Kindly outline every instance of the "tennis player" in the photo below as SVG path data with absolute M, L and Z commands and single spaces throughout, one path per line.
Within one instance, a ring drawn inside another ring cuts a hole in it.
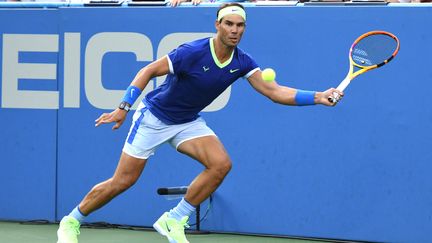
M 151 79 L 158 76 L 167 75 L 165 82 L 145 97 L 134 114 L 131 128 L 125 142 L 118 166 L 112 178 L 94 186 L 75 209 L 61 220 L 57 234 L 59 243 L 78 243 L 79 228 L 86 216 L 103 206 L 115 197 L 129 188 L 137 181 L 149 158 L 161 144 L 169 143 L 180 152 L 189 156 L 203 164 L 205 168 L 190 184 L 184 197 L 176 207 L 165 213 L 152 225 L 161 235 L 166 236 L 171 243 L 187 243 L 184 230 L 187 225 L 188 219 L 198 205 L 217 189 L 231 169 L 231 160 L 222 143 L 206 123 L 199 113 L 235 81 L 242 77 L 247 79 L 253 88 L 276 103 L 299 106 L 320 104 L 328 106 L 335 106 L 327 99 L 333 92 L 342 93 L 333 88 L 320 92 L 301 90 L 279 85 L 276 81 L 265 82 L 261 75 L 261 70 L 253 58 L 238 47 L 246 26 L 246 13 L 242 5 L 235 3 L 221 5 L 218 10 L 215 25 L 218 34 L 213 38 L 206 38 L 183 44 L 165 56 L 153 62 L 140 70 L 132 82 L 118 108 L 111 112 L 102 114 L 96 121 L 96 126 L 114 122 L 113 130 L 119 128 L 124 121 L 130 108 Z

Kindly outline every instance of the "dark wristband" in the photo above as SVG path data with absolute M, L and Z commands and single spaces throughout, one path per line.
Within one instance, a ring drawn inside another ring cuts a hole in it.
M 131 104 L 128 103 L 124 101 L 123 101 L 119 104 L 118 108 L 122 110 L 124 110 L 128 112 L 129 112 L 129 111 L 131 108 Z

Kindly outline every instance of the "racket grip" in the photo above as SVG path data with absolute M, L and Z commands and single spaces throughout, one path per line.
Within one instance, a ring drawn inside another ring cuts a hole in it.
M 333 93 L 329 98 L 328 96 L 328 101 L 332 103 L 337 103 L 340 99 L 340 95 L 338 93 L 334 92 Z
M 338 86 L 336 89 L 340 91 L 344 91 L 349 84 L 351 80 L 348 75 Z M 328 97 L 329 102 L 336 103 L 341 99 L 340 95 L 338 93 L 334 92 L 333 93 L 330 97 Z

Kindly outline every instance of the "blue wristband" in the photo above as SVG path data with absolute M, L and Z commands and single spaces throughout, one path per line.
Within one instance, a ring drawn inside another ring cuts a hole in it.
M 317 92 L 313 91 L 297 90 L 297 92 L 295 96 L 295 101 L 298 106 L 313 105 L 315 105 L 314 99 L 315 97 L 315 93 Z
M 126 102 L 132 106 L 140 95 L 142 91 L 137 87 L 131 85 L 131 86 L 128 87 L 122 101 Z

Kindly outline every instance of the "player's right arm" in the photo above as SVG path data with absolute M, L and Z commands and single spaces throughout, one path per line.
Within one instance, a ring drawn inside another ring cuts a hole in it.
M 148 84 L 151 79 L 155 77 L 165 75 L 169 73 L 169 65 L 168 58 L 169 57 L 165 56 L 151 63 L 143 68 L 137 73 L 135 77 L 131 83 L 132 84 L 128 87 L 132 87 L 140 93 Z M 100 125 L 114 122 L 115 123 L 112 129 L 118 129 L 123 123 L 127 115 L 127 111 L 124 109 L 117 108 L 110 113 L 103 113 L 100 117 L 95 120 L 95 125 L 96 127 Z M 133 106 L 133 102 L 130 102 L 129 106 Z M 125 92 L 130 92 L 131 90 L 130 88 Z
M 331 88 L 323 92 L 305 91 L 281 85 L 280 85 L 275 81 L 267 82 L 262 79 L 262 71 L 258 70 L 247 79 L 254 89 L 271 100 L 276 103 L 287 105 L 305 105 L 320 104 L 328 106 L 333 106 L 336 104 L 329 101 L 328 98 L 334 91 L 343 97 L 343 93 L 333 88 Z M 307 101 L 305 104 L 305 100 Z

